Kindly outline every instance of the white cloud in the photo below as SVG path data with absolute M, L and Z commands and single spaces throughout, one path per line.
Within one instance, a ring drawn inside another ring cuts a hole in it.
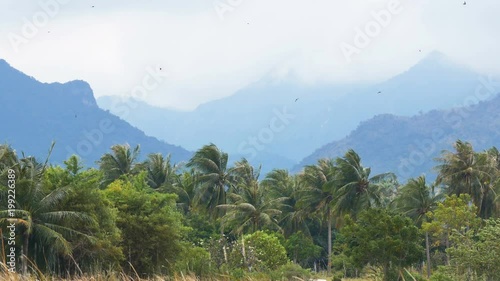
M 359 54 L 354 56 L 352 62 L 348 63 L 339 47 L 342 42 L 351 43 L 356 34 L 355 28 L 362 28 L 373 19 L 372 13 L 386 8 L 390 0 L 310 1 L 302 0 L 244 1 L 220 20 L 211 0 L 181 1 L 100 1 L 71 1 L 60 9 L 59 13 L 16 53 L 11 47 L 8 38 L 10 32 L 20 32 L 23 17 L 29 18 L 40 9 L 37 3 L 11 0 L 1 4 L 3 23 L 0 30 L 0 56 L 21 70 L 44 81 L 65 81 L 75 79 L 83 79 L 91 83 L 96 95 L 125 94 L 141 81 L 147 66 L 157 65 L 169 72 L 169 80 L 147 96 L 147 101 L 159 105 L 187 109 L 193 108 L 201 103 L 228 95 L 272 71 L 281 74 L 292 72 L 305 82 L 332 81 L 381 80 L 402 71 L 414 64 L 421 56 L 435 48 L 443 51 L 458 61 L 468 64 L 479 70 L 500 73 L 498 52 L 499 40 L 493 33 L 500 25 L 492 7 L 500 7 L 498 1 L 492 0 L 471 3 L 466 6 L 454 1 L 424 1 L 400 0 L 403 11 L 393 16 L 388 26 L 383 28 Z

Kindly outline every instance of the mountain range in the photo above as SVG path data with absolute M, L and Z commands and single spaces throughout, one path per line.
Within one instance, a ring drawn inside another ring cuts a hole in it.
M 319 147 L 336 140 L 340 140 L 353 131 L 361 122 L 380 114 L 392 114 L 409 117 L 436 109 L 446 109 L 461 105 L 466 98 L 473 93 L 480 82 L 480 75 L 467 67 L 457 64 L 441 53 L 433 51 L 407 70 L 381 83 L 324 84 L 306 85 L 292 78 L 277 80 L 266 77 L 240 90 L 231 96 L 203 104 L 189 112 L 184 112 L 150 106 L 141 101 L 110 96 L 98 98 L 97 102 L 100 106 L 121 117 L 119 104 L 134 104 L 134 109 L 122 117 L 133 125 L 143 130 L 148 134 L 193 150 L 211 142 L 216 144 L 236 159 L 246 156 L 253 165 L 263 164 L 263 171 L 268 171 L 273 168 L 291 168 L 306 159 Z
M 453 144 L 458 140 L 470 142 L 477 151 L 500 146 L 500 101 L 500 83 L 491 84 L 478 84 L 479 94 L 473 94 L 465 99 L 478 100 L 478 104 L 453 108 L 448 110 L 433 110 L 427 113 L 410 117 L 405 117 L 388 114 L 381 114 L 361 123 L 355 130 L 346 137 L 340 140 L 332 142 L 320 148 L 297 165 L 293 170 L 298 171 L 305 165 L 314 164 L 318 159 L 328 157 L 336 158 L 343 155 L 350 149 L 354 149 L 361 157 L 364 165 L 372 168 L 372 174 L 394 172 L 401 181 L 424 174 L 431 178 L 435 178 L 434 168 L 437 164 L 436 159 L 440 157 L 443 151 L 453 151 Z M 485 87 L 492 86 L 490 91 Z
M 151 152 L 170 153 L 174 162 L 187 161 L 195 150 L 208 143 L 214 143 L 230 155 L 230 163 L 245 157 L 254 165 L 262 164 L 262 174 L 276 168 L 288 168 L 297 173 L 304 165 L 313 164 L 320 158 L 342 156 L 350 147 L 359 153 L 365 165 L 372 167 L 373 173 L 394 172 L 403 180 L 423 173 L 432 174 L 432 167 L 436 164 L 434 160 L 445 149 L 450 150 L 457 139 L 469 141 L 479 150 L 496 145 L 500 142 L 499 83 L 490 77 L 480 75 L 469 69 L 453 63 L 441 53 L 432 53 L 408 70 L 386 81 L 376 84 L 331 85 L 327 84 L 305 85 L 293 79 L 274 80 L 267 78 L 252 84 L 229 97 L 203 104 L 190 113 L 155 107 L 138 100 L 114 97 L 103 97 L 96 101 L 90 85 L 82 80 L 63 83 L 42 83 L 10 66 L 6 61 L 0 59 L 0 116 L 4 121 L 0 135 L 0 141 L 11 145 L 29 155 L 44 156 L 54 140 L 56 144 L 51 156 L 51 162 L 60 163 L 74 153 L 79 155 L 90 167 L 115 144 L 141 145 L 142 158 Z
M 173 161 L 183 161 L 189 159 L 192 153 L 178 146 L 172 145 L 149 136 L 118 117 L 98 107 L 91 88 L 89 84 L 83 81 L 73 81 L 65 83 L 42 83 L 10 66 L 5 60 L 0 60 L 0 117 L 3 121 L 0 133 L 0 141 L 6 143 L 28 155 L 43 157 L 47 156 L 51 143 L 56 142 L 50 158 L 53 163 L 60 163 L 73 154 L 79 155 L 87 166 L 94 166 L 96 161 L 105 153 L 110 151 L 110 147 L 115 144 L 128 144 L 132 146 L 140 144 L 142 157 L 154 152 L 171 153 Z

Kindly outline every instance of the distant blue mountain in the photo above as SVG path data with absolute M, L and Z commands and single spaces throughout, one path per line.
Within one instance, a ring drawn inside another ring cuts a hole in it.
M 299 171 L 306 165 L 315 164 L 320 158 L 335 158 L 343 155 L 350 149 L 354 149 L 360 156 L 365 166 L 371 167 L 373 174 L 395 172 L 401 181 L 424 174 L 431 180 L 437 177 L 433 168 L 437 165 L 436 158 L 440 156 L 443 150 L 453 151 L 453 145 L 458 139 L 471 143 L 477 152 L 495 146 L 500 149 L 500 83 L 486 83 L 478 85 L 479 91 L 471 94 L 468 98 L 482 101 L 474 106 L 464 106 L 446 110 L 433 110 L 427 113 L 411 117 L 405 117 L 386 114 L 376 116 L 360 124 L 357 129 L 343 139 L 332 142 L 320 148 L 302 161 L 294 168 L 295 173 Z
M 153 107 L 144 103 L 131 100 L 127 101 L 138 106 L 122 117 L 148 134 L 193 150 L 212 142 L 231 154 L 250 158 L 251 163 L 256 164 L 262 163 L 264 172 L 271 168 L 290 168 L 319 147 L 344 137 L 357 127 L 359 123 L 376 115 L 386 113 L 409 116 L 435 109 L 445 109 L 462 104 L 465 98 L 473 93 L 479 82 L 479 75 L 470 69 L 454 63 L 441 53 L 434 51 L 408 70 L 384 82 L 369 85 L 361 84 L 339 85 L 324 84 L 316 85 L 304 85 L 291 78 L 276 81 L 267 77 L 240 90 L 231 96 L 200 105 L 195 111 L 183 112 Z M 103 97 L 97 100 L 100 106 L 120 116 L 117 106 L 119 99 L 115 97 Z M 284 111 L 292 116 L 285 122 L 281 121 Z
M 72 154 L 78 154 L 88 166 L 93 166 L 97 160 L 115 144 L 123 144 L 127 143 L 132 146 L 140 144 L 142 157 L 152 152 L 171 153 L 174 161 L 189 160 L 190 152 L 178 146 L 171 145 L 148 136 L 125 121 L 98 107 L 89 84 L 83 81 L 72 81 L 64 84 L 56 83 L 42 83 L 13 68 L 5 60 L 0 60 L 0 119 L 3 120 L 0 132 L 0 142 L 6 143 L 21 152 L 39 157 L 45 157 L 52 142 L 55 141 L 55 146 L 50 160 L 55 163 L 61 163 Z

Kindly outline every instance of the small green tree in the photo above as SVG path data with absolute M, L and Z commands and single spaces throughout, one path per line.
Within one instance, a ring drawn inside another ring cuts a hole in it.
M 442 203 L 438 203 L 437 208 L 433 211 L 427 213 L 427 217 L 432 221 L 422 223 L 422 229 L 426 232 L 432 233 L 433 236 L 437 238 L 436 244 L 439 245 L 444 244 L 446 248 L 450 248 L 450 237 L 453 231 L 458 231 L 462 234 L 469 230 L 477 227 L 481 220 L 476 216 L 477 212 L 477 207 L 472 203 L 470 195 L 466 194 L 462 194 L 459 196 L 453 195 L 445 199 Z M 449 264 L 449 256 L 447 253 L 447 264 Z
M 298 231 L 290 236 L 286 241 L 284 245 L 287 251 L 288 255 L 293 261 L 295 263 L 297 263 L 305 267 L 310 259 L 315 259 L 320 257 L 322 251 L 322 247 L 315 245 L 311 237 L 306 235 L 300 231 Z
M 423 259 L 424 250 L 421 244 L 422 237 L 418 229 L 409 218 L 398 214 L 394 215 L 383 209 L 370 209 L 360 212 L 357 221 L 352 220 L 350 217 L 346 217 L 346 224 L 340 231 L 341 241 L 345 246 L 344 254 L 352 259 L 357 266 L 362 267 L 369 264 L 383 267 L 384 276 L 384 280 L 392 281 L 397 280 L 398 274 L 403 267 L 411 265 Z
M 110 199 L 118 210 L 117 225 L 122 232 L 123 240 L 122 246 L 126 261 L 124 268 L 130 268 L 131 264 L 137 272 L 144 276 L 156 274 L 169 274 L 182 249 L 181 240 L 187 228 L 183 226 L 181 215 L 176 209 L 175 201 L 176 196 L 172 194 L 164 194 L 153 191 L 146 183 L 146 176 L 144 172 L 136 176 L 132 177 L 131 181 L 117 180 L 110 184 L 105 191 L 106 196 Z
M 451 267 L 455 269 L 455 273 L 460 276 L 466 275 L 467 281 L 474 277 L 484 277 L 488 280 L 496 280 L 500 275 L 500 219 L 495 220 L 491 219 L 486 221 L 486 225 L 476 233 L 470 231 L 463 233 L 456 231 L 451 235 L 450 240 L 453 241 L 454 246 L 450 247 L 447 251 L 450 255 L 451 261 Z
M 230 262 L 235 267 L 241 267 L 247 269 L 261 271 L 274 270 L 283 265 L 287 264 L 288 260 L 286 250 L 276 235 L 267 233 L 262 231 L 258 231 L 251 234 L 243 236 L 238 242 L 233 245 Z

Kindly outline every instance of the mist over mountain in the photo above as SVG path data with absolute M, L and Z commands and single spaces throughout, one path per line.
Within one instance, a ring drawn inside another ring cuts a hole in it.
M 101 97 L 97 101 L 100 106 L 121 117 L 149 134 L 193 150 L 211 142 L 233 155 L 246 157 L 255 165 L 262 163 L 264 171 L 270 168 L 290 168 L 318 148 L 334 140 L 342 139 L 357 127 L 359 123 L 379 114 L 394 114 L 402 116 L 410 116 L 435 109 L 446 109 L 462 104 L 465 98 L 472 93 L 480 82 L 480 75 L 469 69 L 454 63 L 440 52 L 432 52 L 411 68 L 388 80 L 377 84 L 367 84 L 361 83 L 345 85 L 320 84 L 308 85 L 298 82 L 290 77 L 278 80 L 267 77 L 240 90 L 231 96 L 200 105 L 195 111 L 184 112 L 154 107 L 133 99 L 124 99 L 116 97 Z M 125 112 L 119 108 L 124 104 L 135 104 L 134 109 Z
M 443 150 L 453 151 L 453 145 L 458 139 L 471 143 L 477 152 L 500 144 L 500 96 L 500 85 L 497 81 L 485 79 L 477 86 L 477 90 L 463 100 L 466 105 L 469 100 L 480 101 L 478 104 L 453 108 L 448 110 L 433 110 L 424 114 L 410 117 L 406 117 L 387 114 L 378 115 L 360 124 L 357 129 L 343 139 L 329 143 L 319 149 L 299 163 L 294 170 L 299 172 L 304 165 L 314 164 L 320 158 L 334 158 L 344 155 L 348 149 L 354 149 L 362 158 L 364 165 L 371 167 L 373 174 L 388 172 L 395 172 L 399 179 L 403 180 L 425 174 L 431 179 L 436 177 L 433 167 L 437 165 L 436 158 L 440 156 Z
M 39 157 L 45 157 L 52 142 L 56 142 L 50 160 L 55 163 L 61 163 L 71 155 L 76 154 L 82 158 L 87 166 L 91 166 L 115 144 L 141 145 L 141 153 L 143 157 L 152 152 L 171 153 L 173 161 L 181 161 L 189 159 L 191 153 L 181 147 L 168 144 L 145 134 L 118 117 L 98 107 L 89 84 L 83 81 L 73 81 L 65 83 L 42 83 L 33 78 L 13 68 L 5 60 L 0 60 L 0 104 L 2 108 L 0 112 L 0 118 L 4 120 L 0 134 L 1 143 L 7 143 L 20 152 Z

